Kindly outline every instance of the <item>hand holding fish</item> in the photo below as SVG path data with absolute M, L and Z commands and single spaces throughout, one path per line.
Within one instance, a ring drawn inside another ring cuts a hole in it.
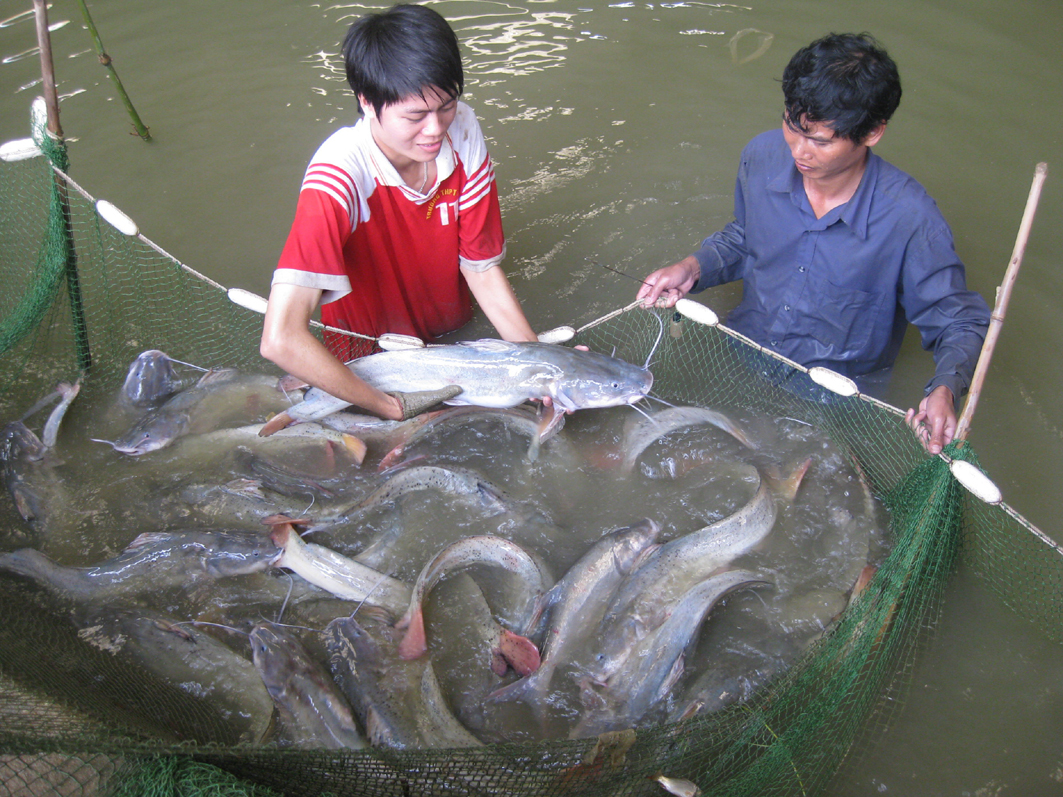
M 909 408 L 904 420 L 915 434 L 918 440 L 930 454 L 936 455 L 953 440 L 957 426 L 957 418 L 954 407 L 954 398 L 950 389 L 944 385 L 939 385 L 920 402 L 918 411 Z
M 643 282 L 635 298 L 648 308 L 656 305 L 666 307 L 671 307 L 695 286 L 700 276 L 700 265 L 692 254 L 679 262 L 651 273 Z
M 260 348 L 261 354 L 290 374 L 381 418 L 392 420 L 402 420 L 402 405 L 396 398 L 369 384 L 350 371 L 309 331 L 309 323 L 320 301 L 322 291 L 295 285 L 279 284 L 272 287 L 265 317 Z
M 401 420 L 406 421 L 436 407 L 440 404 L 457 396 L 464 391 L 460 385 L 448 385 L 440 389 L 409 392 L 391 392 L 387 394 L 399 400 L 402 410 L 402 416 Z

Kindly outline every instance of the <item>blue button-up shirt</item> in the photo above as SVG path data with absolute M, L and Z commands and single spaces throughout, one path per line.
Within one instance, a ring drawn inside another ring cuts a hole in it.
M 727 319 L 728 327 L 807 367 L 824 366 L 854 378 L 892 366 L 909 321 L 920 330 L 923 348 L 933 352 L 936 369 L 926 391 L 944 383 L 958 400 L 969 385 L 989 321 L 989 308 L 980 295 L 966 289 L 964 266 L 955 252 L 952 233 L 935 203 L 915 180 L 871 152 L 859 187 L 851 199 L 817 220 L 781 130 L 773 130 L 755 137 L 743 150 L 735 191 L 734 221 L 707 239 L 695 255 L 702 269 L 695 291 L 742 278 L 743 298 Z

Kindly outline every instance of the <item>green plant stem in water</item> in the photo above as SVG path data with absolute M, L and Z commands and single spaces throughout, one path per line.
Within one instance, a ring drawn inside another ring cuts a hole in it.
M 110 56 L 105 52 L 102 41 L 88 10 L 85 0 L 78 0 L 84 20 L 92 38 L 100 62 L 108 71 L 132 120 L 137 133 L 143 140 L 150 141 L 151 137 L 148 129 L 141 120 L 130 99 L 114 67 Z

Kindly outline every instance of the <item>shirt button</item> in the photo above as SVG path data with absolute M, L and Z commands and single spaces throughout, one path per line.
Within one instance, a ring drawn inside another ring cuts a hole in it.
M 776 340 L 772 340 L 771 343 L 772 346 L 776 346 L 778 345 L 778 341 Z
M 786 311 L 790 311 L 790 309 L 791 309 L 789 305 L 784 305 L 784 310 Z
M 800 273 L 804 273 L 806 270 L 806 268 L 800 265 L 798 269 Z

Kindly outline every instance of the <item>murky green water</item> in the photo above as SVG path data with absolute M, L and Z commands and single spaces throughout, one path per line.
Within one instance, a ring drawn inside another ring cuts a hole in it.
M 1061 144 L 1063 6 L 1056 0 L 893 0 L 755 0 L 747 5 L 698 2 L 501 2 L 445 0 L 434 5 L 452 22 L 465 46 L 468 100 L 479 113 L 496 160 L 509 246 L 507 269 L 535 328 L 585 322 L 632 300 L 635 284 L 591 263 L 597 260 L 638 276 L 677 259 L 729 219 L 738 150 L 754 134 L 777 124 L 782 104 L 777 80 L 792 51 L 827 31 L 868 30 L 884 41 L 901 68 L 905 99 L 877 151 L 922 181 L 950 220 L 971 284 L 991 301 L 1008 262 L 1036 162 L 1049 161 L 1050 174 L 970 440 L 1010 504 L 1056 539 L 1063 539 L 1057 518 L 1063 429 L 1059 254 L 1063 250 Z M 337 44 L 350 20 L 366 7 L 272 0 L 241 2 L 102 0 L 90 8 L 129 93 L 156 140 L 146 145 L 134 136 L 73 3 L 55 3 L 51 16 L 55 56 L 74 176 L 88 191 L 125 209 L 156 244 L 220 282 L 264 293 L 287 231 L 306 160 L 331 130 L 354 119 L 355 105 L 338 69 Z M 950 590 L 939 632 L 916 667 L 908 700 L 872 753 L 847 767 L 837 782 L 836 795 L 1043 795 L 1063 793 L 1063 651 L 999 604 L 977 579 L 961 569 Z M 27 0 L 1 2 L 0 29 L 0 141 L 24 136 L 39 67 L 34 38 Z M 890 401 L 904 407 L 916 401 L 931 365 L 912 333 L 902 354 Z M 735 303 L 739 289 L 733 285 L 700 296 L 719 311 Z

